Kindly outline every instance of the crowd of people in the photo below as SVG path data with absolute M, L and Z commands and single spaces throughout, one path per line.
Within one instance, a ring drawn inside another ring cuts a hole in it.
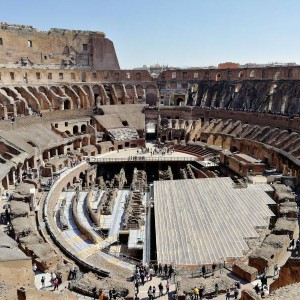
M 148 289 L 147 293 L 149 300 L 152 300 L 167 294 L 169 294 L 170 289 L 170 285 L 169 281 L 175 273 L 172 265 L 166 265 L 168 264 L 163 265 L 160 263 L 153 263 L 155 264 L 150 263 L 149 265 L 138 264 L 136 267 L 135 272 L 133 277 L 134 281 L 135 293 L 135 299 L 137 300 L 139 299 L 138 295 L 140 291 L 140 285 L 144 286 L 145 283 L 151 281 L 154 275 L 162 279 L 167 279 L 165 286 L 161 280 L 157 287 L 154 285 L 150 285 Z

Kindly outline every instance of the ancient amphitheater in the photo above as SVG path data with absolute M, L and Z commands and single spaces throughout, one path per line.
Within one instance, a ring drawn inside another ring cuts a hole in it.
M 228 288 L 232 298 L 238 281 L 239 299 L 297 299 L 300 289 L 300 276 L 298 209 L 300 176 L 300 66 L 273 66 L 249 68 L 169 69 L 152 72 L 142 69 L 121 71 L 113 43 L 101 32 L 55 29 L 43 33 L 29 26 L 0 23 L 0 202 L 1 206 L 0 255 L 0 299 L 87 299 L 96 295 L 98 299 L 111 298 L 109 291 L 116 290 L 118 298 L 139 299 L 147 298 L 148 285 L 166 284 L 168 275 L 172 288 L 163 298 L 193 299 L 194 287 L 202 287 L 206 298 L 224 299 Z M 152 280 L 143 286 L 139 281 L 148 274 Z M 55 276 L 60 284 L 54 292 Z M 45 288 L 40 280 L 45 277 Z M 254 291 L 257 282 L 260 290 Z

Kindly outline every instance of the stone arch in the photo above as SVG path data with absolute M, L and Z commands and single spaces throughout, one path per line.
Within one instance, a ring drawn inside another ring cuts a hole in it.
M 104 105 L 103 100 L 101 96 L 101 90 L 99 85 L 95 85 L 92 87 L 94 98 L 94 106 Z
M 268 72 L 266 70 L 262 70 L 262 79 L 267 79 L 268 77 Z
M 183 106 L 184 104 L 184 99 L 182 97 L 178 97 L 176 100 L 176 105 L 179 106 Z
M 251 70 L 249 76 L 250 78 L 254 78 L 255 76 L 255 71 L 253 70 Z
M 274 80 L 279 80 L 280 78 L 280 73 L 281 72 L 277 71 L 274 76 Z
M 238 78 L 243 78 L 243 71 L 239 71 L 238 76 Z
M 77 107 L 80 108 L 80 99 L 78 94 L 77 96 L 77 94 L 71 87 L 66 85 L 62 85 L 62 87 L 61 87 L 66 95 L 72 100 L 73 104 L 73 108 Z
M 227 137 L 223 142 L 223 149 L 228 150 L 230 150 L 231 146 L 232 137 L 231 139 L 231 137 Z
M 80 178 L 82 183 L 82 187 L 85 187 L 86 183 L 86 178 L 83 172 L 82 171 L 79 175 L 79 179 Z
M 210 105 L 213 107 L 219 107 L 220 103 L 220 100 L 218 96 L 219 96 L 218 94 L 219 88 L 219 84 L 214 84 L 211 88 L 211 94 Z
M 210 79 L 210 75 L 209 71 L 205 71 L 203 79 L 205 80 L 209 80 Z
M 113 85 L 114 87 L 114 91 L 115 89 L 116 96 L 118 103 L 123 104 L 125 104 L 125 95 L 123 87 L 121 84 L 115 84 Z
M 126 86 L 125 84 L 125 88 L 127 95 L 130 99 L 132 103 L 134 103 L 135 95 L 134 87 L 131 84 L 127 84 Z
M 86 146 L 89 145 L 89 141 L 88 137 L 84 137 L 82 140 L 82 146 Z
M 143 99 L 144 97 L 144 89 L 142 85 L 141 84 L 137 84 L 139 85 L 136 85 L 136 89 L 137 95 L 139 99 Z
M 73 134 L 77 134 L 79 131 L 78 126 L 76 125 L 74 126 L 73 127 Z
M 44 86 L 39 86 L 38 91 L 43 94 L 45 95 L 45 96 L 51 104 L 51 107 L 58 107 L 60 106 L 60 102 L 57 100 L 59 99 L 57 95 L 54 93 L 51 93 L 49 88 Z M 54 96 L 52 95 L 54 94 Z
M 223 146 L 223 138 L 220 136 L 219 136 L 215 139 L 214 144 L 215 145 L 222 148 Z
M 72 109 L 72 102 L 68 99 L 66 99 L 63 103 L 63 110 L 67 110 Z
M 92 107 L 93 107 L 94 97 L 93 93 L 92 92 L 92 88 L 90 86 L 86 85 L 85 84 L 82 88 L 87 95 L 87 99 L 86 103 L 83 104 L 87 105 L 83 108 Z
M 221 79 L 221 73 L 217 73 L 216 76 L 215 80 L 218 81 L 222 80 Z
M 210 135 L 207 139 L 207 145 L 214 145 L 214 141 L 215 137 L 212 135 Z
M 52 92 L 59 96 L 63 96 L 60 89 L 56 86 L 51 86 L 50 89 Z
M 158 100 L 157 97 L 157 90 L 156 86 L 152 85 L 148 85 L 145 90 L 146 92 L 146 103 L 150 105 L 151 106 L 156 106 L 157 100 Z
M 43 110 L 47 110 L 51 109 L 51 104 L 49 100 L 44 93 L 38 92 L 40 91 L 36 88 L 38 87 L 27 86 L 28 90 L 36 97 L 40 105 L 42 111 Z
M 36 112 L 40 112 L 41 108 L 40 104 L 37 98 L 32 95 L 32 94 L 28 92 L 30 90 L 23 87 L 15 87 L 15 91 L 16 89 L 20 95 L 25 99 L 29 107 Z
M 86 133 L 87 129 L 87 128 L 86 124 L 82 124 L 81 127 L 81 131 L 82 133 Z

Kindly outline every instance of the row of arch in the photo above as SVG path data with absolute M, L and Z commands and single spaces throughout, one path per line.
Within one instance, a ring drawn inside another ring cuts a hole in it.
M 268 111 L 285 114 L 292 113 L 300 113 L 300 82 L 289 83 L 279 82 L 256 82 L 244 81 L 235 83 L 229 82 L 223 82 L 212 84 L 210 85 L 204 82 L 199 82 L 199 86 L 195 97 L 194 104 L 201 107 L 243 109 L 257 111 Z
M 102 105 L 131 104 L 138 103 L 137 98 L 146 103 L 155 105 L 158 98 L 158 88 L 153 84 L 149 84 L 145 86 L 139 85 L 129 85 L 111 84 L 75 85 L 61 84 L 63 85 L 46 85 L 36 86 L 32 85 L 24 86 L 5 86 L 0 88 L 0 117 L 14 117 L 20 115 L 30 115 L 33 113 L 40 113 L 43 111 L 60 110 L 84 108 L 88 108 Z

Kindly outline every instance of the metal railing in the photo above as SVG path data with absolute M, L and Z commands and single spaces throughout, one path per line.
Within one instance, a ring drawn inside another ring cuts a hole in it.
M 173 162 L 180 161 L 196 161 L 198 157 L 166 157 L 162 156 L 158 157 L 154 157 L 136 156 L 130 156 L 132 157 L 124 158 L 103 158 L 89 157 L 85 157 L 86 161 L 90 163 L 101 163 L 120 162 L 151 162 L 170 161 L 175 161 Z

